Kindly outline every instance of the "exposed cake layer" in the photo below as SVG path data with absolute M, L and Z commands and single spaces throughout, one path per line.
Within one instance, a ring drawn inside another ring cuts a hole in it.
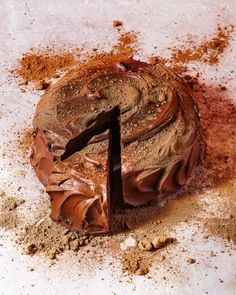
M 110 200 L 119 207 L 124 204 L 135 206 L 146 204 L 153 200 L 160 201 L 167 195 L 186 183 L 188 177 L 199 161 L 203 150 L 198 114 L 191 92 L 182 81 L 162 65 L 152 65 L 132 60 L 126 60 L 81 70 L 74 70 L 53 86 L 49 88 L 38 104 L 33 124 L 36 131 L 36 137 L 32 157 L 32 163 L 39 178 L 46 186 L 52 197 L 51 183 L 59 166 L 61 168 L 60 178 L 68 178 L 67 182 L 79 183 L 76 179 L 76 173 L 80 177 L 85 173 L 94 184 L 101 182 L 96 176 L 96 168 L 91 175 L 80 166 L 82 154 L 93 146 L 93 157 L 100 155 L 99 144 L 108 142 L 108 133 L 104 132 L 107 128 L 112 130 L 113 141 L 118 135 L 112 126 L 115 120 L 119 120 L 120 130 L 120 140 L 121 150 L 112 148 L 114 153 L 120 153 L 121 167 L 119 161 L 115 164 L 117 156 L 113 156 L 113 172 L 109 174 L 112 181 L 111 187 L 116 187 L 115 192 L 119 191 L 117 183 L 124 188 L 115 196 L 114 190 Z M 90 230 L 94 221 L 86 227 L 80 225 L 84 220 L 81 213 L 73 214 L 70 206 L 65 211 L 58 200 L 66 199 L 65 195 L 71 194 L 68 187 L 55 182 L 53 194 L 62 197 L 52 198 L 52 215 L 54 219 L 64 221 L 72 214 L 74 219 L 73 224 L 67 223 L 69 227 L 85 232 L 108 232 L 109 226 Z M 83 192 L 84 200 L 90 199 L 92 208 L 92 204 L 97 204 L 95 191 Z M 72 168 L 75 164 L 80 168 L 75 172 Z M 63 170 L 65 166 L 74 173 Z M 104 151 L 104 156 L 107 160 L 108 155 Z M 106 223 L 110 225 L 108 216 Z M 122 180 L 119 180 L 121 174 Z

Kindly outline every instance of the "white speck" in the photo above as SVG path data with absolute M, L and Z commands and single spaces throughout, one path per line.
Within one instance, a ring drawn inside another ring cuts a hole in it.
M 124 242 L 120 244 L 120 248 L 121 250 L 125 250 L 130 247 L 136 247 L 137 245 L 137 241 L 132 237 L 128 237 Z

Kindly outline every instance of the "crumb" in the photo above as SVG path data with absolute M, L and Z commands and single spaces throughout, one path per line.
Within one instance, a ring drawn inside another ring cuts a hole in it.
M 112 24 L 113 24 L 113 27 L 118 27 L 123 26 L 123 22 L 122 22 L 118 20 L 114 20 Z
M 138 245 L 139 249 L 146 251 L 150 251 L 154 248 L 153 247 L 152 243 L 146 240 L 142 240 L 144 241 L 140 241 Z
M 158 63 L 159 61 L 158 57 L 156 56 L 150 56 L 148 59 L 148 61 L 149 63 L 154 65 Z
M 153 239 L 152 244 L 155 249 L 159 249 L 168 245 L 173 242 L 174 242 L 174 239 L 166 236 L 167 235 L 161 235 Z
M 37 90 L 46 90 L 50 85 L 50 83 L 47 83 L 41 80 L 37 81 L 34 83 L 34 88 Z
M 189 264 L 193 264 L 196 263 L 196 260 L 192 258 L 188 258 L 186 262 Z

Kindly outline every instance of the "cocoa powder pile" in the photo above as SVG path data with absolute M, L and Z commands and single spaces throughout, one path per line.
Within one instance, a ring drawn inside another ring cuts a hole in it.
M 169 59 L 153 55 L 149 57 L 149 62 L 154 64 L 158 62 L 167 65 L 175 73 L 182 76 L 186 74 L 188 70 L 188 64 L 195 62 L 201 62 L 212 66 L 218 64 L 225 51 L 229 46 L 232 39 L 232 34 L 234 31 L 234 25 L 223 26 L 218 25 L 215 32 L 212 37 L 205 37 L 201 40 L 197 40 L 196 37 L 189 36 L 187 40 L 183 41 L 178 39 L 174 43 L 178 43 L 167 49 L 170 51 L 170 55 Z
M 163 235 L 158 235 L 152 239 L 148 236 L 148 238 L 143 239 L 138 242 L 138 247 L 130 247 L 124 251 L 121 256 L 121 260 L 122 268 L 123 272 L 126 272 L 130 274 L 141 275 L 145 275 L 149 272 L 149 268 L 152 264 L 154 260 L 154 256 L 158 261 L 158 262 L 162 262 L 166 257 L 161 253 L 164 248 L 177 241 L 176 239 L 167 236 L 162 234 Z
M 78 251 L 80 247 L 89 244 L 91 238 L 88 236 L 80 236 L 76 233 L 71 231 L 52 221 L 49 216 L 41 218 L 37 223 L 33 224 L 26 227 L 26 232 L 18 239 L 18 243 L 23 244 L 24 246 L 24 253 L 28 255 L 42 255 L 47 257 L 50 259 L 55 259 L 58 254 L 62 253 L 66 250 L 70 250 L 76 252 Z
M 58 77 L 58 72 L 67 70 L 69 68 L 73 67 L 76 63 L 76 57 L 75 53 L 64 53 L 52 54 L 52 48 L 46 48 L 48 49 L 37 52 L 37 50 L 33 49 L 29 52 L 23 55 L 21 59 L 19 60 L 19 64 L 18 68 L 14 72 L 14 74 L 22 79 L 21 85 L 26 85 L 31 82 L 35 82 L 37 87 L 39 85 L 39 81 L 46 83 L 45 80 Z M 45 87 L 42 83 L 42 89 Z
M 231 34 L 234 29 L 234 25 L 224 27 L 218 26 L 214 35 L 211 39 L 206 38 L 197 45 L 195 38 L 189 37 L 187 41 L 183 45 L 183 49 L 176 47 L 171 48 L 171 56 L 170 60 L 173 64 L 196 62 L 194 61 L 203 62 L 212 65 L 218 64 L 221 56 L 229 45 L 231 38 Z
M 27 85 L 33 81 L 35 90 L 45 90 L 49 85 L 50 80 L 54 78 L 59 78 L 61 73 L 69 70 L 76 66 L 81 66 L 79 67 L 96 65 L 101 63 L 130 58 L 138 51 L 138 33 L 132 31 L 126 32 L 119 32 L 118 40 L 116 44 L 114 44 L 111 50 L 106 52 L 107 51 L 100 52 L 98 48 L 94 48 L 91 52 L 82 54 L 84 49 L 72 49 L 67 52 L 58 50 L 52 47 L 48 47 L 42 50 L 34 48 L 20 58 L 16 69 L 10 72 L 15 76 L 21 79 L 20 86 Z M 60 51 L 55 54 L 54 51 Z
M 6 192 L 1 192 L 0 195 L 0 202 L 1 200 L 0 209 L 0 228 L 3 228 L 8 230 L 13 229 L 14 229 L 21 224 L 21 221 L 18 214 L 17 209 L 20 205 L 24 203 L 24 200 L 13 196 L 8 196 L 4 193 Z

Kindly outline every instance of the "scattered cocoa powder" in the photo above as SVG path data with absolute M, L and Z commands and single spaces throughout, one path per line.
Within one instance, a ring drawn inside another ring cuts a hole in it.
M 69 70 L 76 66 L 84 67 L 95 65 L 106 62 L 130 58 L 138 51 L 138 33 L 133 31 L 123 32 L 119 32 L 117 43 L 113 45 L 112 50 L 100 52 L 98 48 L 94 48 L 92 52 L 82 54 L 84 48 L 78 49 L 72 49 L 67 52 L 60 52 L 60 50 L 50 47 L 41 50 L 34 48 L 25 54 L 19 59 L 18 64 L 15 70 L 11 70 L 11 72 L 15 77 L 19 77 L 21 79 L 20 86 L 25 86 L 34 81 L 34 86 L 36 90 L 41 90 L 46 89 L 49 85 L 49 80 L 53 78 L 58 78 L 60 72 Z M 55 50 L 59 51 L 58 53 L 54 53 Z
M 13 229 L 20 225 L 21 224 L 21 220 L 19 218 L 18 214 L 16 210 L 17 207 L 24 203 L 24 201 L 23 199 L 15 198 L 17 197 L 7 196 L 4 192 L 2 195 L 1 209 L 0 214 L 0 228 L 9 229 Z
M 185 41 L 180 40 L 174 41 L 181 44 L 174 45 L 170 48 L 168 48 L 170 52 L 170 58 L 168 59 L 161 57 L 153 55 L 149 57 L 149 61 L 151 64 L 159 62 L 166 65 L 175 73 L 182 76 L 187 73 L 188 69 L 188 64 L 194 62 L 202 62 L 211 65 L 215 65 L 219 63 L 220 59 L 229 45 L 232 38 L 232 34 L 234 30 L 234 25 L 223 26 L 217 26 L 216 33 L 210 38 L 206 37 L 202 40 L 198 41 L 195 37 L 191 36 Z
M 22 77 L 23 83 L 27 84 L 30 82 L 34 82 L 46 79 L 47 78 L 51 78 L 56 75 L 58 71 L 62 71 L 68 69 L 76 64 L 76 59 L 74 53 L 61 53 L 55 54 L 51 53 L 51 48 L 40 51 L 35 49 L 31 49 L 28 53 L 24 54 L 19 61 L 19 67 L 15 71 L 16 76 Z
M 3 228 L 7 230 L 16 228 L 19 225 L 20 221 L 19 217 L 18 216 L 17 212 L 13 211 L 9 212 L 7 211 L 5 212 L 0 212 L 0 228 Z
M 116 44 L 114 44 L 111 50 L 112 51 L 103 52 L 105 51 L 101 52 L 95 51 L 95 52 L 91 54 L 92 53 L 87 54 L 87 55 L 81 65 L 84 66 L 89 66 L 98 65 L 102 63 L 116 61 L 123 59 L 127 59 L 132 57 L 135 53 L 137 53 L 139 49 L 138 40 L 138 33 L 136 32 L 131 31 L 129 32 L 121 33 Z
M 212 235 L 217 236 L 222 238 L 233 242 L 236 244 L 236 217 L 234 216 L 230 218 L 209 218 L 206 224 L 205 224 L 207 228 Z
M 43 255 L 51 259 L 56 259 L 57 255 L 67 250 L 71 250 L 77 252 L 81 246 L 87 245 L 91 239 L 89 236 L 80 236 L 76 233 L 68 230 L 52 221 L 49 216 L 47 216 L 42 218 L 35 224 L 30 225 L 27 229 L 25 234 L 19 238 L 18 242 L 23 243 L 24 247 L 24 253 L 28 255 Z
M 28 128 L 24 130 L 23 131 L 18 137 L 20 137 L 19 138 L 17 142 L 17 145 L 22 152 L 22 154 L 28 158 L 28 153 L 32 146 L 33 142 L 33 136 L 34 132 L 32 128 Z
M 171 48 L 171 56 L 170 61 L 174 64 L 188 63 L 197 61 L 206 63 L 210 65 L 218 64 L 221 56 L 229 45 L 231 38 L 231 34 L 234 29 L 234 25 L 230 25 L 224 27 L 218 26 L 214 35 L 211 39 L 207 38 L 207 37 L 202 41 L 198 44 L 195 38 L 190 36 L 186 42 L 180 46 L 175 46 Z
M 149 272 L 149 268 L 152 262 L 152 255 L 147 255 L 151 253 L 144 251 L 146 252 L 140 252 L 140 250 L 138 249 L 126 249 L 122 254 L 121 259 L 122 267 L 122 271 L 131 274 L 140 275 L 144 275 L 148 273 Z
M 7 197 L 9 198 L 5 199 L 2 205 L 3 210 L 11 211 L 15 209 L 19 206 L 25 202 L 25 200 L 14 197 Z

